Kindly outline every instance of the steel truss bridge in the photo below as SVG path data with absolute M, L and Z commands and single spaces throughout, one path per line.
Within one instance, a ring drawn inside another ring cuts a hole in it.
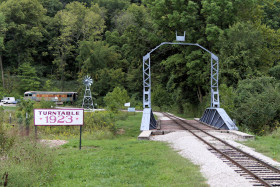
M 238 129 L 231 119 L 227 114 L 224 109 L 220 108 L 219 91 L 218 87 L 219 69 L 219 58 L 213 53 L 202 46 L 196 43 L 184 43 L 185 39 L 185 31 L 183 36 L 178 36 L 176 31 L 176 42 L 164 42 L 157 46 L 144 56 L 143 57 L 143 109 L 144 107 L 141 125 L 140 129 L 141 131 L 146 130 L 156 129 L 157 124 L 155 119 L 153 115 L 151 103 L 151 53 L 159 48 L 164 45 L 177 45 L 192 46 L 196 46 L 209 53 L 211 58 L 211 103 L 210 108 L 207 108 L 204 113 L 200 120 L 201 121 L 215 127 L 223 129 L 237 130 Z

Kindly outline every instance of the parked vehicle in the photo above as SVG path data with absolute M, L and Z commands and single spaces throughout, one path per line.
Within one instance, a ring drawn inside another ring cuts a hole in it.
M 28 91 L 24 93 L 24 99 L 30 99 L 36 101 L 41 101 L 41 100 L 57 102 L 58 103 L 69 102 L 73 102 L 77 100 L 77 92 L 56 92 L 38 91 Z
M 1 103 L 6 104 L 14 104 L 12 103 L 16 101 L 14 97 L 3 97 L 3 100 L 2 98 Z
M 16 100 L 12 102 L 12 104 L 16 104 L 20 103 L 20 99 L 16 99 Z

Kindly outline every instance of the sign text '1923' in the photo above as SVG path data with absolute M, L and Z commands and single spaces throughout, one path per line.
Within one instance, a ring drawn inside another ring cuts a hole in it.
M 46 123 L 72 123 L 73 121 L 73 116 L 57 116 L 59 117 L 53 116 L 46 116 L 45 119 L 46 119 Z

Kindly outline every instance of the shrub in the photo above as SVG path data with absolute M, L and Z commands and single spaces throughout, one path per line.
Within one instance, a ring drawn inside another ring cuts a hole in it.
M 47 108 L 45 109 L 52 108 L 53 108 L 55 104 L 54 102 L 50 101 L 41 100 L 40 102 L 36 102 L 33 107 L 34 108 L 38 108 L 42 109 Z
M 16 114 L 19 124 L 25 123 L 26 133 L 28 136 L 29 134 L 29 130 L 30 124 L 33 118 L 33 115 L 34 101 L 30 100 L 24 100 L 22 99 L 17 110 L 17 112 Z
M 277 86 L 277 82 L 275 78 L 269 77 L 258 77 L 260 78 L 250 79 L 246 79 L 239 82 L 237 88 L 236 92 L 237 94 L 235 98 L 235 105 L 240 106 L 242 102 L 243 103 L 246 102 L 248 98 L 253 97 L 264 92 L 268 87 L 272 87 L 272 88 Z
M 235 118 L 237 119 L 238 124 L 242 126 L 242 128 L 247 128 L 251 131 L 257 134 L 263 134 L 273 130 L 277 128 L 279 124 L 280 110 L 280 91 L 279 86 L 275 80 L 275 79 L 268 77 L 259 78 L 250 80 L 245 80 L 240 82 L 237 89 L 237 95 L 235 98 L 236 103 L 235 110 L 233 113 Z
M 253 97 L 248 98 L 247 102 L 241 104 L 241 105 L 237 110 L 238 114 L 236 118 L 240 123 L 245 125 L 249 127 L 253 132 L 259 134 L 263 134 L 271 130 L 271 131 L 278 127 L 274 125 L 279 124 L 278 120 L 280 119 L 280 93 L 274 90 L 270 90 L 268 91 Z
M 98 111 L 96 112 L 85 112 L 84 125 L 84 129 L 87 131 L 91 131 L 91 132 L 99 130 L 108 130 L 114 133 L 116 132 L 116 127 L 114 123 L 115 119 L 115 115 L 110 112 L 104 111 Z
M 109 110 L 116 113 L 119 109 L 123 108 L 124 104 L 129 101 L 129 98 L 126 90 L 118 87 L 114 88 L 113 92 L 109 92 L 104 98 L 104 101 L 106 105 Z
M 234 98 L 236 97 L 236 93 L 233 88 L 234 87 L 228 87 L 224 84 L 221 84 L 219 88 L 220 94 L 220 102 L 221 108 L 222 108 L 227 112 L 229 116 L 232 116 L 233 113 L 235 108 Z

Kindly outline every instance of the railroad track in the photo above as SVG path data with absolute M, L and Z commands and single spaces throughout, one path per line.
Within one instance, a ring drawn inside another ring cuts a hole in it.
M 243 151 L 242 150 L 231 145 L 225 141 L 193 125 L 182 119 L 164 112 L 163 114 L 188 131 L 200 140 L 209 146 L 210 148 L 209 150 L 220 158 L 225 162 L 231 166 L 236 172 L 243 176 L 251 182 L 255 186 L 280 186 L 280 170 L 249 154 Z M 211 137 L 211 138 L 216 140 L 214 145 L 207 140 L 207 136 Z M 197 135 L 202 132 L 205 136 Z

